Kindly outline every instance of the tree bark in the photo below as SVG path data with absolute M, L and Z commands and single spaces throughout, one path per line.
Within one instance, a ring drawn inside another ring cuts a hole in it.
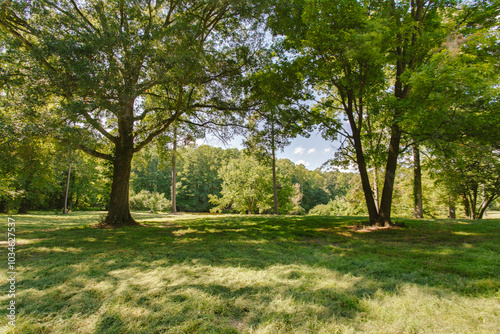
M 275 146 L 275 139 L 274 134 L 275 136 L 274 129 L 274 119 L 273 122 L 271 132 L 271 138 L 272 144 L 271 142 L 272 158 L 272 167 L 273 187 L 274 211 L 274 215 L 278 215 L 278 203 L 277 190 L 276 171 L 276 167 Z
M 7 200 L 3 199 L 1 200 L 0 201 L 0 213 L 7 213 Z
M 449 215 L 448 213 L 448 218 L 453 219 L 457 218 L 456 217 L 456 208 L 450 196 L 448 203 L 448 209 Z
M 124 97 L 121 101 L 123 112 L 118 121 L 118 139 L 115 144 L 115 153 L 113 159 L 113 177 L 109 210 L 103 224 L 112 227 L 131 226 L 138 225 L 132 217 L 130 213 L 129 202 L 129 192 L 131 169 L 131 164 L 134 152 L 133 117 L 133 109 L 134 99 Z
M 414 205 L 414 218 L 423 218 L 423 207 L 422 184 L 421 168 L 420 157 L 420 152 L 418 146 L 415 144 L 413 147 L 414 177 L 413 191 Z
M 20 206 L 17 213 L 20 214 L 27 214 L 30 209 L 31 205 L 31 201 L 30 201 L 25 193 L 22 198 L 21 201 Z M 31 183 L 28 179 L 25 183 L 24 191 L 27 192 L 30 186 L 30 182 Z
M 462 195 L 462 199 L 464 207 L 464 212 L 466 216 L 468 219 L 472 219 L 472 213 L 473 209 L 471 207 L 470 202 L 466 194 L 464 192 Z
M 137 225 L 137 224 L 130 214 L 129 203 L 129 190 L 131 167 L 131 163 L 133 155 L 133 147 L 129 147 L 125 148 L 117 148 L 116 151 L 113 163 L 113 178 L 110 203 L 108 213 L 103 223 L 112 227 L 116 227 Z
M 384 181 L 384 186 L 382 191 L 382 195 L 379 212 L 376 222 L 377 226 L 392 226 L 391 216 L 392 200 L 397 166 L 399 153 L 400 143 L 402 132 L 397 124 L 394 124 L 392 128 L 386 167 L 386 171 Z
M 177 139 L 177 129 L 174 125 L 173 151 L 172 160 L 172 165 L 171 186 L 171 213 L 177 213 L 176 204 L 176 161 Z
M 479 212 L 477 216 L 477 219 L 483 219 L 486 213 L 486 211 L 488 207 L 493 201 L 497 197 L 493 197 L 487 198 L 485 197 L 483 201 Z
M 377 212 L 379 211 L 379 197 L 378 178 L 378 169 L 376 165 L 374 165 L 373 173 L 374 185 L 374 190 L 373 188 L 374 195 L 374 199 Z
M 68 210 L 67 209 L 68 198 L 69 192 L 70 179 L 71 173 L 71 164 L 69 164 L 69 168 L 68 168 L 66 184 L 65 191 L 65 196 L 64 203 L 63 214 L 67 214 Z
M 372 191 L 368 174 L 366 161 L 364 155 L 361 138 L 360 130 L 357 125 L 354 117 L 353 104 L 353 98 L 348 96 L 347 107 L 345 110 L 349 121 L 352 133 L 352 137 L 354 144 L 357 165 L 361 180 L 363 191 L 369 215 L 370 224 L 375 224 L 377 220 L 378 215 L 378 211 L 374 201 L 373 193 Z
M 23 196 L 21 200 L 21 203 L 17 213 L 20 214 L 27 214 L 30 208 L 30 201 L 28 200 L 26 196 Z
M 411 38 L 407 38 L 398 31 L 396 36 L 399 43 L 393 50 L 396 57 L 396 61 L 395 65 L 396 73 L 394 87 L 394 96 L 398 102 L 403 101 L 408 98 L 411 89 L 410 85 L 404 82 L 403 77 L 406 72 L 415 68 L 421 61 L 413 53 L 410 57 L 409 54 L 415 51 L 416 46 L 422 24 L 425 2 L 421 1 L 411 3 L 411 15 L 415 23 L 415 29 L 411 34 Z M 402 105 L 395 105 L 394 114 L 391 129 L 391 136 L 385 174 L 384 184 L 377 223 L 378 226 L 388 226 L 392 225 L 391 218 L 391 211 L 395 177 L 397 168 L 401 137 L 403 132 L 399 126 L 399 118 L 404 112 Z M 396 1 L 392 0 L 390 2 L 393 17 L 397 27 L 401 27 L 402 22 Z

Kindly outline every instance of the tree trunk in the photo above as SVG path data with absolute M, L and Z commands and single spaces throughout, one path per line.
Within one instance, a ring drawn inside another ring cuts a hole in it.
M 481 207 L 477 217 L 477 219 L 482 219 L 485 215 L 488 207 L 493 201 L 497 197 L 494 197 L 486 198 L 486 194 L 484 194 L 484 199 L 481 205 Z
M 113 160 L 113 177 L 109 209 L 103 224 L 112 227 L 131 226 L 138 225 L 132 217 L 130 213 L 129 202 L 129 192 L 131 169 L 131 165 L 134 152 L 134 99 L 128 96 L 124 96 L 119 99 L 123 112 L 118 119 L 118 137 L 115 143 L 115 150 Z
M 464 210 L 465 214 L 468 219 L 472 219 L 472 213 L 473 209 L 471 207 L 470 202 L 466 194 L 464 192 L 462 195 L 462 199 L 464 207 Z
M 346 110 L 352 133 L 352 138 L 353 138 L 357 164 L 360 175 L 363 191 L 369 215 L 370 224 L 375 224 L 378 216 L 378 211 L 374 201 L 373 195 L 368 174 L 367 167 L 362 146 L 360 130 L 357 125 L 354 117 L 354 113 L 352 105 L 353 101 L 352 97 L 348 97 L 348 104 Z
M 418 146 L 415 144 L 413 147 L 414 177 L 413 194 L 414 202 L 414 218 L 423 218 L 423 207 L 422 184 L 421 168 L 420 159 L 420 152 Z
M 171 187 L 171 213 L 177 213 L 176 204 L 176 161 L 177 139 L 177 129 L 174 125 L 174 134 L 173 145 L 172 166 Z
M 68 210 L 67 209 L 68 198 L 69 192 L 70 179 L 71 171 L 71 164 L 69 164 L 69 168 L 68 168 L 66 184 L 65 191 L 65 196 L 64 203 L 63 214 L 67 214 Z
M 31 202 L 27 197 L 26 193 L 30 187 L 31 181 L 29 180 L 28 179 L 25 183 L 24 192 L 25 192 L 21 200 L 20 206 L 17 213 L 20 214 L 27 214 L 30 209 L 31 205 Z
M 448 212 L 449 210 L 448 218 L 453 219 L 457 218 L 456 217 L 456 208 L 450 196 L 448 204 Z
M 0 201 L 0 213 L 4 213 L 3 214 L 7 213 L 7 200 L 3 199 L 1 200 Z
M 397 161 L 399 154 L 400 141 L 402 132 L 396 123 L 392 128 L 387 161 L 384 182 L 384 187 L 383 187 L 379 213 L 376 223 L 377 226 L 392 226 L 391 217 L 392 200 L 393 194 L 396 171 L 398 163 Z
M 273 151 L 272 164 L 273 184 L 273 188 L 274 208 L 274 214 L 277 215 L 278 215 L 278 203 L 277 190 L 276 171 L 276 159 L 274 153 L 274 149 Z
M 423 19 L 423 14 L 426 3 L 422 1 L 411 2 L 411 14 L 416 28 L 412 33 L 411 38 L 405 38 L 400 31 L 396 30 L 396 36 L 399 43 L 394 49 L 394 53 L 396 57 L 395 67 L 396 71 L 394 87 L 394 96 L 399 103 L 408 98 L 411 86 L 404 81 L 403 78 L 406 72 L 415 69 L 422 60 L 417 60 L 416 55 L 409 55 L 419 49 L 417 43 Z M 391 135 L 384 182 L 377 225 L 382 226 L 388 226 L 392 225 L 391 218 L 391 211 L 395 177 L 397 168 L 401 137 L 403 132 L 399 126 L 400 117 L 405 112 L 402 105 L 395 104 L 395 106 L 391 129 Z M 402 25 L 399 7 L 394 0 L 390 0 L 390 4 L 393 17 L 398 28 Z
M 115 143 L 115 153 L 113 159 L 113 182 L 111 185 L 111 196 L 109 205 L 108 214 L 104 220 L 103 224 L 113 227 L 129 226 L 138 225 L 132 217 L 130 213 L 129 199 L 130 177 L 130 173 L 132 169 L 132 158 L 134 154 L 134 100 L 124 96 L 121 102 L 123 109 L 123 113 L 118 120 L 118 139 Z
M 129 206 L 129 186 L 131 167 L 131 163 L 133 154 L 133 150 L 121 149 L 117 149 L 113 165 L 114 168 L 113 173 L 113 178 L 110 203 L 109 210 L 104 222 L 107 225 L 115 227 L 131 225 L 135 225 L 136 224 L 130 213 Z
M 374 191 L 373 189 L 374 195 L 374 200 L 377 212 L 379 211 L 379 197 L 378 178 L 378 169 L 376 165 L 374 165 L 373 173 L 374 185 Z
M 273 185 L 273 189 L 274 209 L 274 214 L 278 216 L 278 201 L 277 192 L 276 171 L 276 164 L 275 149 L 274 124 L 274 120 L 273 122 L 271 132 L 271 138 L 272 144 L 271 142 L 272 158 L 272 169 Z
M 133 146 L 129 146 L 125 147 L 117 147 L 113 163 L 113 178 L 109 210 L 103 224 L 113 227 L 130 226 L 137 224 L 130 214 L 129 203 L 129 188 L 131 169 L 131 163 L 133 155 Z
M 21 203 L 17 213 L 20 214 L 27 214 L 30 208 L 30 201 L 28 200 L 26 196 L 23 196 L 21 200 Z

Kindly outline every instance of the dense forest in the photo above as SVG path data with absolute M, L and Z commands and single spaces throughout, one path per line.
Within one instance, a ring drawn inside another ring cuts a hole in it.
M 110 166 L 82 153 L 66 151 L 46 139 L 17 146 L 12 158 L 2 171 L 4 176 L 10 171 L 9 183 L 3 183 L 1 206 L 2 212 L 26 212 L 30 210 L 50 210 L 60 214 L 64 206 L 66 185 L 68 180 L 68 210 L 106 210 L 109 203 L 109 188 L 112 181 Z M 272 213 L 273 198 L 272 193 L 272 173 L 269 162 L 258 159 L 247 150 L 227 149 L 205 145 L 189 144 L 176 150 L 176 210 L 180 212 Z M 343 171 L 326 165 L 322 169 L 310 170 L 287 159 L 278 159 L 276 163 L 280 214 L 302 214 L 355 216 L 367 214 L 359 173 Z M 172 212 L 172 150 L 157 144 L 146 149 L 136 156 L 132 168 L 130 196 L 131 209 L 135 211 L 162 212 Z M 427 217 L 444 218 L 455 212 L 458 217 L 466 216 L 463 200 L 448 191 L 438 173 L 430 167 L 425 169 L 423 180 L 423 201 L 424 213 Z M 396 216 L 414 217 L 413 192 L 413 173 L 411 161 L 399 167 L 395 190 L 394 211 Z M 497 209 L 500 203 L 493 201 L 488 209 Z M 433 166 L 431 160 L 424 165 Z
M 239 212 L 243 213 L 368 215 L 370 224 L 391 226 L 391 216 L 482 218 L 488 209 L 497 206 L 500 193 L 500 49 L 498 25 L 500 10 L 497 1 L 291 1 L 101 1 L 43 1 L 4 1 L 0 9 L 0 137 L 0 211 L 67 210 L 107 209 L 108 213 L 102 224 L 116 227 L 136 224 L 129 210 Z M 327 140 L 340 143 L 340 148 L 322 170 L 310 171 L 287 160 L 276 159 L 276 153 L 298 135 L 306 136 L 316 129 Z M 245 150 L 196 147 L 193 142 L 209 133 L 228 139 L 236 133 L 245 136 Z M 355 173 L 340 172 L 355 169 Z

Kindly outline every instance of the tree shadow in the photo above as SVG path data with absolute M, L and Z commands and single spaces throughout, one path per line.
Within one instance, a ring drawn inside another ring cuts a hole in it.
M 282 319 L 284 328 L 295 327 L 298 313 L 323 319 L 352 319 L 364 314 L 361 298 L 370 298 L 380 291 L 394 295 L 401 285 L 410 284 L 438 289 L 442 293 L 476 296 L 493 295 L 500 287 L 500 266 L 498 258 L 500 235 L 495 222 L 480 226 L 447 222 L 427 223 L 409 221 L 406 228 L 375 231 L 367 233 L 352 230 L 348 227 L 359 218 L 314 217 L 231 216 L 227 217 L 201 217 L 197 219 L 176 219 L 174 224 L 150 221 L 146 227 L 133 227 L 116 230 L 104 230 L 87 227 L 24 233 L 22 237 L 31 241 L 18 250 L 18 261 L 22 275 L 18 284 L 18 290 L 23 292 L 19 307 L 27 314 L 34 313 L 47 320 L 56 314 L 69 318 L 76 314 L 84 316 L 100 314 L 95 332 L 119 333 L 128 328 L 127 321 L 117 313 L 100 311 L 109 302 L 133 306 L 145 312 L 156 312 L 158 298 L 185 308 L 183 315 L 155 318 L 157 328 L 183 325 L 196 308 L 199 294 L 214 304 L 200 312 L 204 317 L 230 319 L 244 326 L 257 326 L 268 319 Z M 325 282 L 335 282 L 321 288 L 319 275 L 325 275 Z M 193 322 L 197 332 L 203 332 L 203 322 Z M 224 277 L 224 273 L 242 276 L 231 280 Z M 270 273 L 271 277 L 261 276 Z

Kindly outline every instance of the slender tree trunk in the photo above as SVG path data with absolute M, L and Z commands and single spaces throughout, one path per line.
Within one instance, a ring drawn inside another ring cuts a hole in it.
M 393 125 L 389 147 L 389 151 L 387 160 L 384 184 L 380 206 L 379 213 L 376 224 L 378 226 L 388 226 L 392 225 L 391 218 L 392 200 L 397 166 L 398 164 L 397 159 L 398 161 L 400 143 L 402 132 L 397 124 Z
M 63 214 L 67 214 L 68 212 L 67 207 L 69 191 L 70 180 L 71 172 L 71 164 L 69 164 L 69 168 L 68 168 L 66 184 L 65 191 L 65 196 L 64 203 Z
M 171 193 L 171 213 L 177 213 L 176 204 L 176 161 L 177 139 L 177 129 L 178 128 L 174 127 L 174 132 L 173 149 L 172 162 Z
M 379 197 L 378 178 L 378 169 L 376 165 L 374 165 L 373 173 L 374 185 L 374 191 L 373 189 L 374 195 L 374 199 L 377 212 L 379 211 Z
M 414 218 L 423 218 L 423 207 L 422 184 L 421 168 L 420 157 L 420 152 L 418 146 L 415 144 L 413 147 L 414 177 L 413 193 L 414 203 Z
M 478 185 L 475 189 L 474 193 L 474 197 L 472 205 L 473 213 L 474 214 L 473 219 L 477 219 L 477 210 L 478 192 Z
M 366 161 L 364 155 L 361 138 L 360 130 L 357 125 L 354 117 L 353 104 L 353 97 L 348 97 L 346 112 L 350 125 L 352 133 L 352 138 L 354 142 L 355 154 L 362 185 L 364 195 L 369 215 L 370 224 L 376 223 L 378 215 L 378 211 L 374 201 L 374 199 L 368 174 Z
M 271 142 L 272 158 L 272 167 L 273 185 L 273 189 L 274 209 L 274 214 L 278 216 L 278 203 L 277 190 L 276 171 L 276 167 L 275 146 L 275 141 L 274 124 L 274 120 L 273 122 L 271 132 L 271 138 L 272 144 Z
M 410 71 L 416 67 L 420 61 L 410 55 L 418 47 L 417 42 L 420 32 L 424 9 L 426 5 L 424 1 L 411 2 L 411 12 L 412 18 L 415 24 L 415 29 L 412 34 L 411 38 L 407 38 L 396 29 L 396 36 L 399 44 L 394 49 L 396 60 L 395 64 L 396 72 L 394 87 L 394 96 L 397 101 L 403 101 L 408 98 L 411 87 L 403 81 L 403 77 L 408 70 Z M 391 131 L 391 136 L 385 174 L 384 184 L 380 206 L 379 215 L 377 219 L 377 225 L 382 226 L 388 226 L 392 225 L 391 218 L 391 211 L 395 177 L 397 168 L 401 137 L 403 132 L 400 128 L 398 123 L 401 116 L 404 112 L 401 106 L 396 105 L 392 122 Z M 393 17 L 397 27 L 401 27 L 402 23 L 399 9 L 396 1 L 392 0 L 390 2 Z
M 464 207 L 464 211 L 466 216 L 468 219 L 472 219 L 472 211 L 471 204 L 469 200 L 467 195 L 464 192 L 462 195 L 462 199 Z
M 376 210 L 378 213 L 379 211 L 379 204 L 380 200 L 379 197 L 378 176 L 378 168 L 376 163 L 374 163 L 373 172 L 373 193 Z M 370 135 L 369 144 L 371 152 L 375 152 L 375 145 L 372 138 L 373 132 L 371 121 L 370 117 L 367 115 L 366 119 L 366 123 L 367 129 Z M 360 105 L 362 104 L 360 100 Z
M 0 201 L 0 213 L 7 213 L 7 200 L 3 199 L 1 200 Z
M 488 207 L 493 201 L 497 197 L 493 197 L 487 198 L 485 197 L 482 203 L 477 219 L 483 219 L 481 218 L 485 217 L 486 211 Z
M 481 219 L 486 215 L 486 211 L 488 204 L 489 206 L 489 199 L 487 198 L 486 191 L 486 185 L 484 184 L 482 184 L 482 203 L 479 214 L 479 218 L 477 219 Z
M 26 194 L 29 188 L 31 183 L 29 179 L 25 182 L 25 186 L 24 189 L 25 193 L 22 198 L 21 201 L 20 206 L 17 213 L 20 214 L 27 214 L 31 207 L 31 202 L 28 198 Z
M 448 205 L 448 209 L 449 215 L 448 213 L 448 218 L 453 219 L 457 218 L 456 217 L 456 208 L 450 196 L 449 198 Z
M 20 214 L 27 214 L 30 208 L 30 201 L 28 200 L 26 196 L 23 196 L 21 200 L 21 203 L 17 213 Z

